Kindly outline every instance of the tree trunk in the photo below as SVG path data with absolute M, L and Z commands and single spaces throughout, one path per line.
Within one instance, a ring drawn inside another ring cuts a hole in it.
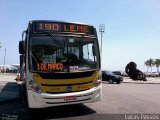
M 147 65 L 147 71 L 148 73 L 148 68 L 149 68 Z
M 157 71 L 159 74 L 159 67 L 157 67 Z
M 151 74 L 152 72 L 152 65 L 151 67 Z

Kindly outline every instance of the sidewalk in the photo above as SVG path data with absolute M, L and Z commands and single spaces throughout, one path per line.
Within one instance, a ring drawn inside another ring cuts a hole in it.
M 17 83 L 15 79 L 16 78 L 16 74 L 11 74 L 3 73 L 5 74 L 0 73 L 0 104 L 9 103 L 7 102 L 15 101 L 19 99 L 19 88 Z
M 129 83 L 142 84 L 160 84 L 160 77 L 154 77 L 156 78 L 151 77 L 147 77 L 147 81 L 133 80 L 128 77 L 124 77 L 123 82 L 124 83 Z

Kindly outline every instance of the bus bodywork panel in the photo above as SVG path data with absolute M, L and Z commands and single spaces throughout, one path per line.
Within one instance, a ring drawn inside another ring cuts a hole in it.
M 27 90 L 28 96 L 28 102 L 29 108 L 43 108 L 47 107 L 63 105 L 72 104 L 87 103 L 92 102 L 96 102 L 101 100 L 101 87 L 103 86 L 99 85 L 98 87 L 94 87 L 94 84 L 99 77 L 99 71 L 95 71 L 91 76 L 79 78 L 71 79 L 43 79 L 39 74 L 35 73 L 33 76 L 34 81 L 37 83 L 42 91 L 42 93 L 40 94 L 35 92 L 31 90 Z
M 75 76 L 75 78 L 70 79 L 65 78 L 61 79 L 44 79 L 38 74 L 33 75 L 34 77 L 33 76 L 34 81 L 38 84 L 42 92 L 51 93 L 60 93 L 75 92 L 82 91 L 90 89 L 94 86 L 94 84 L 98 78 L 99 77 L 99 73 L 97 70 L 96 72 L 92 72 L 94 73 L 90 76 L 84 77 L 83 76 L 80 78 Z M 62 73 L 61 77 L 63 74 L 67 74 L 66 73 Z M 70 77 L 72 74 L 72 72 L 71 74 L 70 72 Z M 75 73 L 73 73 L 73 74 L 77 74 Z M 81 74 L 83 74 L 82 72 Z
M 102 96 L 101 89 L 102 85 L 98 86 L 100 87 L 95 87 L 85 91 L 79 92 L 68 93 L 58 94 L 41 93 L 41 94 L 33 92 L 34 91 L 28 90 L 27 91 L 28 95 L 29 93 L 28 99 L 29 103 L 28 101 L 28 107 L 31 108 L 43 108 L 55 106 L 64 105 L 73 104 L 86 103 L 90 103 L 100 101 Z

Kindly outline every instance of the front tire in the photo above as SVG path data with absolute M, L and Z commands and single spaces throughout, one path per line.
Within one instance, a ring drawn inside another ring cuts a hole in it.
M 113 80 L 111 79 L 109 79 L 109 84 L 113 84 Z
M 120 81 L 115 82 L 118 84 L 120 84 Z

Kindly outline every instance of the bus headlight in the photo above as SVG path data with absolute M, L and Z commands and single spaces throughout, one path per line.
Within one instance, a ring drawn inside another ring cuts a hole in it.
M 39 87 L 36 82 L 35 83 L 32 79 L 30 82 L 29 80 L 30 88 L 30 89 L 38 93 L 42 93 L 41 89 Z
M 101 83 L 101 80 L 98 79 L 94 84 L 94 87 L 98 87 Z
M 99 71 L 99 75 L 95 83 L 94 82 L 94 87 L 98 87 L 102 82 L 102 76 L 101 71 Z

